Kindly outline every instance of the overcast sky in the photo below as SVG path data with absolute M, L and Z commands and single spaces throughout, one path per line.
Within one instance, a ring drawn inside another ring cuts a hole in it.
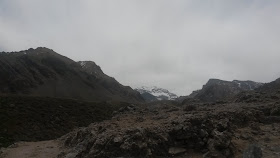
M 132 86 L 133 88 L 141 86 L 157 86 L 168 89 L 180 95 L 185 95 L 194 90 L 201 88 L 209 78 L 217 78 L 227 80 L 252 80 L 262 82 L 269 82 L 280 77 L 280 0 L 136 0 L 30 0 L 0 0 L 0 51 L 15 51 L 42 46 L 50 48 L 59 53 L 76 61 L 83 60 L 92 60 L 99 64 L 105 73 L 116 78 L 122 84 Z

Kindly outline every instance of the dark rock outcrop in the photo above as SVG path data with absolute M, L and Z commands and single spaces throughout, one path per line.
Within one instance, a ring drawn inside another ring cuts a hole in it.
M 161 106 L 155 109 L 151 109 L 143 107 L 120 109 L 112 120 L 99 123 L 95 123 L 86 128 L 79 129 L 61 138 L 64 143 L 66 150 L 61 153 L 60 157 L 86 158 L 93 157 L 122 157 L 126 158 L 155 157 L 183 157 L 195 153 L 200 156 L 209 157 L 230 158 L 243 153 L 236 153 L 237 146 L 233 140 L 240 137 L 238 140 L 249 141 L 254 138 L 250 135 L 242 132 L 242 136 L 238 136 L 237 130 L 247 127 L 251 134 L 255 136 L 262 132 L 260 125 L 272 124 L 274 122 L 261 122 L 270 115 L 270 110 L 274 107 L 273 105 L 265 106 L 250 104 L 251 105 L 236 103 L 231 104 L 206 106 L 200 106 L 190 111 L 184 111 L 180 108 L 176 107 L 165 107 Z

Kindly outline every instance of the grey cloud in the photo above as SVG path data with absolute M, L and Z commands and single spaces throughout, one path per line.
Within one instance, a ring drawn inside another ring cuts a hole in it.
M 280 13 L 280 2 L 276 0 L 267 1 L 257 0 L 231 0 L 227 1 L 221 0 L 216 1 L 178 0 L 173 1 L 167 0 L 121 0 L 117 1 L 109 0 L 98 1 L 94 0 L 85 0 L 81 1 L 71 0 L 51 0 L 47 1 L 41 0 L 1 0 L 0 5 L 0 37 L 1 49 L 5 51 L 12 51 L 26 49 L 30 47 L 47 46 L 58 52 L 75 60 L 92 60 L 101 66 L 105 73 L 114 77 L 123 84 L 135 87 L 144 85 L 151 86 L 155 85 L 173 90 L 181 95 L 186 95 L 193 90 L 198 89 L 210 78 L 252 80 L 263 82 L 268 82 L 280 77 L 280 73 L 277 69 L 280 65 L 279 59 L 280 23 L 279 17 Z

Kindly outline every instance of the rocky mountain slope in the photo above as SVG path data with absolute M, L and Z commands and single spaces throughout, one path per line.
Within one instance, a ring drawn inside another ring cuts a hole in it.
M 168 100 L 174 100 L 179 97 L 175 94 L 170 92 L 166 89 L 160 88 L 153 86 L 155 87 L 146 87 L 144 86 L 142 87 L 134 89 L 139 92 L 145 100 L 149 102 L 153 101 Z
M 256 89 L 258 91 L 270 93 L 276 92 L 280 90 L 280 78 L 276 79 L 275 81 L 268 83 L 267 83 L 260 87 Z
M 0 53 L 0 94 L 9 94 L 30 95 L 77 99 L 92 101 L 99 101 L 118 100 L 130 102 L 140 102 L 144 101 L 140 94 L 127 86 L 124 86 L 119 83 L 113 78 L 108 76 L 102 72 L 101 68 L 94 63 L 89 61 L 83 62 L 76 62 L 66 57 L 62 56 L 47 48 L 40 47 L 36 49 L 31 49 L 19 52 L 12 52 L 8 53 L 4 52 Z
M 198 99 L 202 101 L 207 101 L 211 102 L 225 99 L 230 98 L 243 91 L 248 91 L 253 90 L 262 86 L 263 84 L 264 83 L 260 83 L 251 81 L 241 81 L 235 80 L 231 81 L 227 81 L 216 79 L 211 79 L 201 88 L 203 89 L 195 91 L 188 96 L 191 98 L 193 98 Z

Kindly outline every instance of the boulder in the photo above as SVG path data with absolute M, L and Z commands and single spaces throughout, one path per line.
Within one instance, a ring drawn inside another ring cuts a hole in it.
M 186 151 L 186 149 L 179 147 L 173 147 L 169 148 L 169 149 L 168 153 L 173 156 L 177 156 L 185 153 Z
M 248 145 L 250 146 L 245 150 L 243 154 L 243 158 L 262 158 L 263 154 L 262 156 L 262 151 L 260 147 L 259 146 L 255 144 L 250 144 L 252 145 Z

